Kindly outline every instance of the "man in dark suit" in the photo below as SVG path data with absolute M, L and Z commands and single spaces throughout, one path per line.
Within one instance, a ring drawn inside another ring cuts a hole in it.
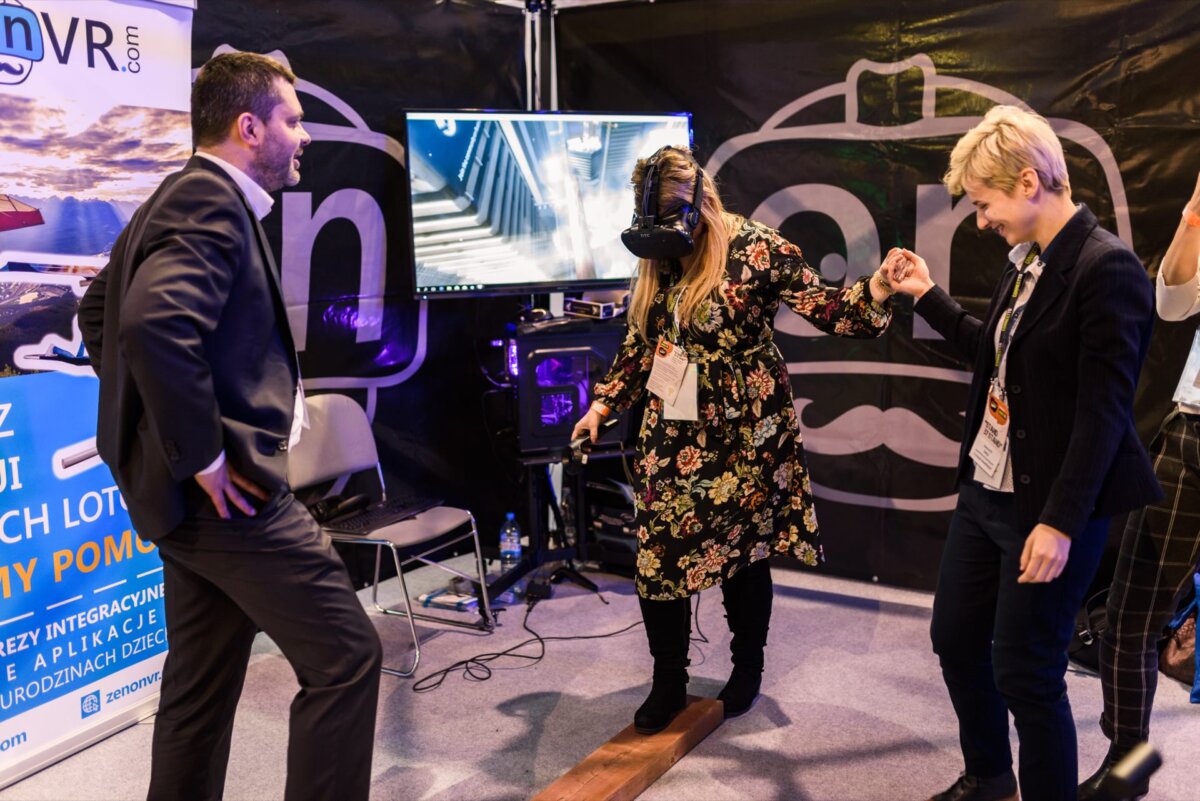
M 293 667 L 301 687 L 291 706 L 286 799 L 367 799 L 380 665 L 380 643 L 327 536 L 290 492 L 286 477 L 288 449 L 302 434 L 303 404 L 296 358 L 275 265 L 259 221 L 274 202 L 267 193 L 299 181 L 299 156 L 309 141 L 290 69 L 271 59 L 245 52 L 217 56 L 203 67 L 192 88 L 192 127 L 197 154 L 140 207 L 114 246 L 111 260 L 80 302 L 80 327 L 100 383 L 97 449 L 114 474 L 139 536 L 156 543 L 163 561 L 168 652 L 154 732 L 150 800 L 218 799 L 222 796 L 234 717 L 254 637 L 260 629 L 273 639 Z
M 1077 613 L 1105 546 L 1110 519 L 1161 497 L 1162 492 L 1131 419 L 1134 392 L 1153 324 L 1153 291 L 1142 265 L 1126 244 L 1102 228 L 1087 207 L 1073 203 L 1062 146 L 1044 118 L 1013 106 L 997 106 L 955 145 L 945 181 L 952 194 L 965 193 L 975 207 L 977 227 L 997 232 L 1013 250 L 984 320 L 972 316 L 931 280 L 926 262 L 908 250 L 892 253 L 894 287 L 917 298 L 914 307 L 973 367 L 958 478 L 959 497 L 941 562 L 930 633 L 958 721 L 966 773 L 931 801 L 1016 801 L 1017 789 L 1009 743 L 1008 716 L 1012 712 L 1020 742 L 1020 796 L 1027 801 L 1075 801 L 1078 781 L 1075 726 L 1066 692 L 1067 647 Z

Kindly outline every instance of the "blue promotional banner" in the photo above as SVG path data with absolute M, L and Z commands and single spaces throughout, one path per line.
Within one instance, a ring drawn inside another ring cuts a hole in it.
M 10 723 L 21 720 L 26 736 L 35 717 L 51 730 L 58 721 L 76 725 L 141 690 L 154 688 L 166 642 L 162 608 L 161 566 L 153 547 L 134 536 L 124 504 L 107 468 L 95 464 L 94 419 L 98 382 L 92 379 L 50 373 L 0 381 L 0 432 L 6 457 L 0 471 L 0 545 L 0 596 L 4 617 L 0 622 L 0 731 L 6 732 L 0 741 L 12 741 L 23 732 L 7 731 Z M 101 682 L 112 676 L 128 676 L 129 681 Z M 50 704 L 69 695 L 69 704 Z
M 165 175 L 179 168 L 190 154 L 189 116 L 191 3 L 124 0 L 82 3 L 59 0 L 0 0 L 0 226 L 0 788 L 155 711 L 166 644 L 161 565 L 154 547 L 138 538 L 108 467 L 99 459 L 95 445 L 98 384 L 83 346 L 76 318 L 80 296 L 108 259 L 114 241 L 134 211 Z

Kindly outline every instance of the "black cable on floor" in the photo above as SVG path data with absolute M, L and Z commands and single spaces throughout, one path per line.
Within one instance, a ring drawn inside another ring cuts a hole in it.
M 699 617 L 701 598 L 701 593 L 695 593 L 694 596 L 696 600 L 693 615 L 693 623 L 697 636 L 689 638 L 691 642 L 698 642 L 708 644 L 709 640 L 702 631 L 700 625 L 700 617 Z
M 412 687 L 414 692 L 427 692 L 435 690 L 440 687 L 450 674 L 462 670 L 464 680 L 475 681 L 486 681 L 492 676 L 492 669 L 489 664 L 503 657 L 525 660 L 530 664 L 535 664 L 545 658 L 546 642 L 555 641 L 588 640 L 608 638 L 625 633 L 642 624 L 641 619 L 615 631 L 603 634 L 547 637 L 543 637 L 529 627 L 528 622 L 530 614 L 537 605 L 537 601 L 532 601 L 527 604 L 522 626 L 532 637 L 500 652 L 484 653 L 454 663 L 448 667 L 427 675 L 415 681 Z M 518 653 L 518 650 L 536 642 L 540 646 L 537 655 Z

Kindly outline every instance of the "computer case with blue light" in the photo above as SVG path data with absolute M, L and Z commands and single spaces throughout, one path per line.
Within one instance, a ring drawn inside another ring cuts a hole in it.
M 562 319 L 546 323 L 522 324 L 516 331 L 517 404 L 519 449 L 524 454 L 535 454 L 566 447 L 574 425 L 591 404 L 591 388 L 610 368 L 625 333 L 625 319 L 612 320 Z M 600 445 L 631 444 L 630 414 L 620 416 L 618 425 L 601 436 Z

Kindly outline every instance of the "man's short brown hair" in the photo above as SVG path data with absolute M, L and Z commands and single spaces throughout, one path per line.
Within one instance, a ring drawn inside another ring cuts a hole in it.
M 237 117 L 243 113 L 250 112 L 264 121 L 268 119 L 272 110 L 282 99 L 275 90 L 275 79 L 281 78 L 294 86 L 297 78 L 287 66 L 269 57 L 253 53 L 238 52 L 220 54 L 209 60 L 201 69 L 192 86 L 191 99 L 191 117 L 193 145 L 197 147 L 216 144 L 224 140 Z

